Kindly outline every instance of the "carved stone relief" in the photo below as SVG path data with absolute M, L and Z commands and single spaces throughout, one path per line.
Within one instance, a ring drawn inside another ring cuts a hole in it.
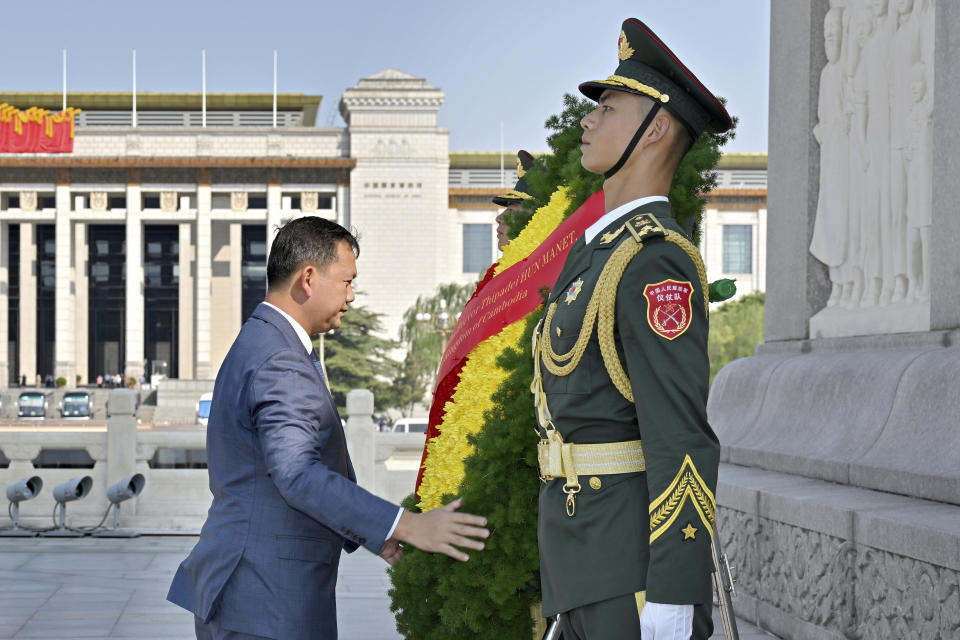
M 90 193 L 90 209 L 94 212 L 105 212 L 108 208 L 108 196 L 106 192 L 99 191 Z
M 247 192 L 231 192 L 231 212 L 245 212 L 248 208 L 248 196 Z
M 312 213 L 318 211 L 319 199 L 318 192 L 301 192 L 301 206 L 300 208 L 303 213 Z
M 737 590 L 772 606 L 789 615 L 847 638 L 867 640 L 882 638 L 960 638 L 960 572 L 910 558 L 863 546 L 818 532 L 720 507 L 717 514 L 723 552 L 728 555 L 735 574 Z
M 811 253 L 829 267 L 832 290 L 827 305 L 851 308 L 906 304 L 929 299 L 929 249 L 932 199 L 933 70 L 934 0 L 849 0 L 844 3 L 832 2 L 823 26 L 827 63 L 821 71 L 817 122 L 813 132 L 820 145 L 820 186 Z
M 372 155 L 376 157 L 394 158 L 399 157 L 406 158 L 412 155 L 411 145 L 406 138 L 389 137 L 387 139 L 379 138 L 374 146 Z
M 37 210 L 38 204 L 37 191 L 30 191 L 28 192 L 19 192 L 20 204 L 20 210 L 24 212 L 33 212 Z
M 160 207 L 162 212 L 176 212 L 178 209 L 178 192 L 171 191 L 160 192 Z

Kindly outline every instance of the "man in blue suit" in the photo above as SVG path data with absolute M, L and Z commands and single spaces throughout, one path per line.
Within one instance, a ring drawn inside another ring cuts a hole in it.
M 341 549 L 351 552 L 362 546 L 393 564 L 402 554 L 401 541 L 466 562 L 469 556 L 457 547 L 480 550 L 488 533 L 485 518 L 455 511 L 460 501 L 424 514 L 408 512 L 357 487 L 341 423 L 309 336 L 337 328 L 354 295 L 352 288 L 359 248 L 355 237 L 343 227 L 318 217 L 303 217 L 282 227 L 273 243 L 267 269 L 268 295 L 245 323 L 220 368 L 215 385 L 207 431 L 210 488 L 214 498 L 198 542 L 175 575 L 167 599 L 195 613 L 197 640 L 232 640 L 253 638 L 334 640 L 337 636 L 335 586 Z

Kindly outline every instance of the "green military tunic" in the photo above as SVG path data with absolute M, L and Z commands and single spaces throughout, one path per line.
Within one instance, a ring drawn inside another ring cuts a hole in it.
M 574 348 L 602 270 L 621 244 L 642 242 L 642 248 L 626 265 L 616 290 L 613 343 L 634 400 L 630 402 L 614 383 L 601 353 L 602 322 L 596 321 L 578 365 L 565 376 L 550 372 L 548 355 L 541 357 L 542 386 L 553 424 L 566 443 L 587 444 L 642 440 L 646 472 L 579 477 L 581 492 L 575 496 L 575 515 L 568 516 L 563 478 L 547 481 L 540 490 L 538 527 L 544 612 L 547 616 L 625 594 L 646 591 L 646 600 L 670 604 L 699 604 L 696 626 L 702 629 L 704 610 L 709 621 L 712 564 L 711 545 L 720 444 L 706 421 L 709 370 L 707 347 L 708 324 L 704 286 L 694 260 L 682 247 L 664 237 L 664 229 L 682 234 L 665 201 L 644 204 L 610 224 L 588 244 L 581 238 L 572 249 L 548 300 L 548 312 L 555 303 L 553 317 L 541 327 L 540 346 L 549 339 L 554 354 L 566 354 Z

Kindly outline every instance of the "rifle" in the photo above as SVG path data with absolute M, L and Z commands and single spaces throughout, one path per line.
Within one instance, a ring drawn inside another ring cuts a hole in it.
M 542 635 L 542 640 L 562 640 L 562 634 L 560 626 L 560 613 L 551 619 L 543 636 Z
M 716 568 L 713 576 L 719 607 L 721 622 L 726 640 L 739 640 L 736 619 L 731 599 L 736 595 L 733 578 L 726 553 L 720 553 L 717 541 L 719 534 L 714 524 L 714 535 L 711 541 L 711 547 L 714 563 Z

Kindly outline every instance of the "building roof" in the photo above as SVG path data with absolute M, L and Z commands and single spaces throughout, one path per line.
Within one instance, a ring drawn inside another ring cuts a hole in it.
M 211 111 L 273 111 L 273 93 L 206 93 L 206 108 Z M 143 92 L 137 91 L 137 110 L 200 110 L 202 106 L 202 93 Z M 84 110 L 127 110 L 132 108 L 132 92 L 67 92 L 67 105 Z M 33 107 L 60 111 L 64 98 L 62 92 L 0 92 L 0 103 L 6 102 L 22 110 Z M 279 93 L 277 97 L 277 108 L 284 111 L 318 109 L 323 96 L 298 93 Z
M 480 151 L 455 151 L 449 153 L 450 169 L 500 169 L 500 152 Z M 716 169 L 757 170 L 765 170 L 767 166 L 767 153 L 724 153 L 718 163 Z M 515 166 L 517 158 L 516 152 L 503 152 L 503 167 L 510 170 Z M 532 152 L 535 157 L 549 155 L 549 152 Z

